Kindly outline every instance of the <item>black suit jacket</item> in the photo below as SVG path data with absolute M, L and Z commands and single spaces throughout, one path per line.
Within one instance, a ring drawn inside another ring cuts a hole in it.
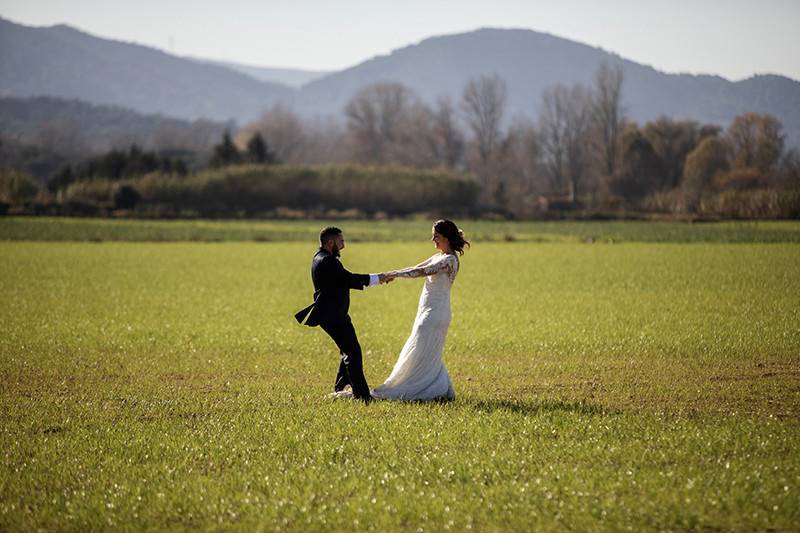
M 336 323 L 346 319 L 349 311 L 350 298 L 349 293 L 350 289 L 356 289 L 360 290 L 369 285 L 370 279 L 369 274 L 355 274 L 346 270 L 338 258 L 323 248 L 319 248 L 313 258 L 311 268 L 312 281 L 315 289 L 314 296 L 314 303 L 296 314 L 295 317 L 300 324 L 307 316 L 306 325 L 315 327 L 321 323 Z

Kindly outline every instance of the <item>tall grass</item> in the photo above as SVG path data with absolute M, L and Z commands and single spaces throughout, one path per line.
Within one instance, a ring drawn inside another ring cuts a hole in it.
M 800 190 L 778 189 L 728 190 L 707 195 L 699 200 L 692 210 L 688 209 L 687 203 L 680 189 L 671 191 L 655 193 L 647 197 L 642 204 L 643 209 L 648 212 L 667 213 L 682 216 L 704 217 L 714 219 L 745 219 L 749 220 L 766 219 L 800 219 Z

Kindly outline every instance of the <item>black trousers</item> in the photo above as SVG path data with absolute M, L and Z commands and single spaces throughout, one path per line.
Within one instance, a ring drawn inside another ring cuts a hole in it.
M 367 401 L 371 400 L 370 390 L 363 372 L 362 351 L 356 333 L 349 316 L 340 321 L 320 323 L 320 327 L 330 336 L 340 350 L 341 360 L 334 387 L 335 391 L 343 390 L 348 383 L 352 388 L 354 397 Z

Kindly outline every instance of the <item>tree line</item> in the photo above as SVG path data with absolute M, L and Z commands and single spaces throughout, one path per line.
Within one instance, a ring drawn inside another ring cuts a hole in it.
M 191 122 L 157 115 L 145 115 L 118 107 L 89 104 L 81 101 L 47 97 L 20 98 L 0 97 L 0 168 L 12 168 L 30 176 L 37 185 L 47 189 L 56 176 L 63 174 L 68 165 L 73 173 L 81 172 L 75 167 L 85 167 L 90 159 L 98 159 L 110 152 L 128 151 L 133 145 L 142 151 L 154 153 L 159 157 L 173 157 L 177 151 L 189 170 L 198 170 L 206 165 L 205 154 L 219 139 L 227 125 L 202 119 Z
M 538 118 L 506 117 L 507 86 L 499 76 L 485 75 L 470 79 L 456 102 L 444 96 L 428 104 L 402 83 L 388 82 L 368 85 L 352 96 L 343 109 L 343 119 L 303 119 L 284 105 L 276 105 L 237 131 L 225 130 L 220 141 L 199 158 L 195 152 L 174 150 L 168 153 L 138 149 L 114 150 L 60 170 L 47 181 L 53 194 L 62 194 L 74 182 L 100 179 L 117 181 L 154 173 L 177 177 L 238 165 L 286 166 L 335 165 L 421 170 L 439 170 L 473 177 L 479 187 L 472 204 L 464 207 L 472 211 L 519 218 L 554 216 L 572 211 L 580 213 L 651 212 L 693 216 L 792 218 L 800 217 L 800 155 L 796 149 L 786 149 L 782 125 L 776 117 L 755 113 L 740 114 L 724 129 L 714 125 L 662 117 L 641 125 L 629 119 L 624 106 L 624 78 L 620 66 L 606 63 L 597 70 L 592 85 L 556 85 L 543 92 Z M 13 178 L 16 183 L 25 178 L 18 171 Z M 300 183 L 285 182 L 285 187 L 301 187 Z M 15 184 L 16 190 L 32 190 Z
M 664 117 L 640 125 L 626 116 L 623 95 L 623 72 L 618 65 L 603 64 L 597 71 L 592 86 L 556 85 L 541 94 L 541 111 L 536 120 L 506 117 L 506 85 L 498 76 L 486 75 L 468 81 L 458 102 L 444 97 L 429 105 L 401 83 L 376 83 L 363 88 L 348 101 L 344 109 L 345 124 L 305 121 L 279 104 L 239 130 L 234 143 L 243 149 L 256 135 L 269 144 L 277 161 L 292 163 L 351 162 L 367 165 L 393 165 L 416 168 L 443 168 L 476 176 L 482 190 L 478 200 L 483 209 L 525 218 L 556 210 L 619 210 L 726 216 L 799 217 L 800 155 L 796 149 L 786 150 L 782 123 L 768 114 L 741 113 L 724 130 L 720 126 Z M 753 205 L 760 197 L 766 205 Z

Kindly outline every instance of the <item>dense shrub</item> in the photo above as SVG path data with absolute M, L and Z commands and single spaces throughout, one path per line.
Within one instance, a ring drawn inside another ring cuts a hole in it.
M 38 192 L 38 188 L 30 177 L 24 173 L 15 170 L 0 168 L 0 202 L 11 204 L 20 204 L 32 200 Z
M 681 190 L 676 188 L 670 190 L 658 191 L 647 196 L 643 201 L 641 205 L 642 209 L 648 212 L 668 214 L 682 214 L 685 210 L 684 203 L 684 196 Z
M 134 187 L 127 185 L 119 185 L 114 189 L 113 200 L 114 204 L 117 209 L 133 209 L 139 201 L 141 197 Z
M 394 214 L 404 214 L 426 211 L 468 210 L 475 205 L 479 190 L 476 180 L 447 171 L 410 169 L 394 167 L 335 166 L 242 165 L 211 170 L 186 178 L 154 173 L 135 180 L 120 182 L 100 180 L 73 183 L 64 194 L 66 198 L 101 203 L 114 201 L 115 186 L 130 185 L 140 196 L 140 204 L 145 208 L 171 208 L 173 212 L 189 211 L 208 216 L 237 214 L 254 215 L 285 208 L 317 211 L 357 209 L 366 213 L 384 212 Z
M 725 191 L 713 197 L 703 204 L 704 211 L 722 218 L 757 219 L 793 219 L 800 218 L 800 191 L 793 191 L 770 189 L 740 191 L 735 190 Z
M 64 202 L 84 202 L 96 204 L 109 203 L 113 201 L 113 195 L 118 182 L 105 179 L 97 179 L 93 180 L 77 181 L 68 185 L 64 191 L 62 197 Z
M 755 168 L 749 168 L 735 168 L 716 176 L 715 181 L 716 188 L 721 191 L 733 190 L 742 191 L 764 188 L 769 184 L 762 172 Z

